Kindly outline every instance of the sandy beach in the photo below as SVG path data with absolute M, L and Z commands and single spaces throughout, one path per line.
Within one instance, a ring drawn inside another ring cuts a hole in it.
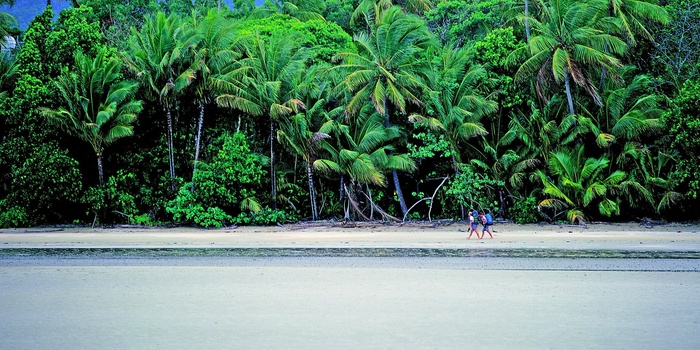
M 454 257 L 450 258 L 401 257 L 134 257 L 126 259 L 119 256 L 78 257 L 32 256 L 32 251 L 82 249 L 129 250 L 173 248 L 249 249 L 253 248 L 368 249 L 416 249 L 497 250 L 502 249 L 647 252 L 700 252 L 700 227 L 692 225 L 671 224 L 648 228 L 637 224 L 590 225 L 586 228 L 550 225 L 496 225 L 494 239 L 466 240 L 466 225 L 402 225 L 366 224 L 349 227 L 318 224 L 207 230 L 187 228 L 41 228 L 0 230 L 0 338 L 7 349 L 213 349 L 224 348 L 247 349 L 680 349 L 700 349 L 700 259 Z M 3 251 L 22 251 L 22 257 L 3 255 Z
M 561 225 L 531 225 L 497 224 L 493 226 L 494 238 L 478 240 L 473 236 L 471 240 L 467 240 L 467 225 L 460 223 L 439 224 L 435 223 L 402 224 L 360 223 L 344 225 L 340 223 L 315 223 L 265 227 L 243 227 L 218 229 L 180 228 L 148 228 L 126 227 L 104 228 L 64 228 L 58 227 L 11 229 L 0 229 L 0 248 L 39 247 L 226 247 L 234 248 L 257 247 L 275 247 L 360 248 L 364 247 L 421 248 L 486 248 L 497 249 L 530 248 L 537 249 L 654 250 L 700 251 L 700 225 L 674 224 L 651 226 L 636 223 L 614 224 L 591 224 L 586 227 Z

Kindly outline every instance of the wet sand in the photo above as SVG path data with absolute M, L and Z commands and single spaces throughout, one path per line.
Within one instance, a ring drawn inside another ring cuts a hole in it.
M 170 266 L 102 266 L 99 259 L 87 267 L 63 263 L 51 266 L 0 266 L 0 336 L 6 349 L 212 349 L 225 348 L 248 349 L 527 349 L 694 349 L 700 348 L 700 303 L 696 294 L 700 287 L 700 273 L 693 272 L 526 270 L 488 270 L 466 269 L 455 266 L 436 266 L 421 259 L 404 259 L 399 266 L 383 263 L 375 258 L 350 258 L 337 265 L 332 257 L 321 264 L 301 258 L 289 258 L 258 265 L 252 261 L 226 265 Z M 477 264 L 485 262 L 465 260 Z
M 700 349 L 700 259 L 568 259 L 466 258 L 275 257 L 267 258 L 153 258 L 31 257 L 0 257 L 0 339 L 6 349 L 218 349 L 480 349 Z M 648 228 L 632 224 L 591 226 L 586 229 L 554 226 L 497 226 L 494 240 L 467 240 L 463 225 L 431 227 L 392 227 L 381 225 L 357 228 L 287 226 L 271 228 L 243 228 L 223 230 L 173 229 L 34 229 L 0 230 L 0 252 L 4 248 L 167 248 L 344 247 L 371 248 L 375 247 L 457 249 L 554 249 L 644 251 L 700 251 L 700 236 L 697 226 L 679 225 Z

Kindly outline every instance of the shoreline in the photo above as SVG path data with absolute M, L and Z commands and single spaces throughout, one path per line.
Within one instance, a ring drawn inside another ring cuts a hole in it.
M 0 249 L 12 248 L 238 248 L 339 249 L 343 248 L 428 249 L 501 249 L 594 250 L 686 252 L 700 252 L 700 224 L 671 224 L 649 227 L 636 223 L 616 224 L 591 224 L 587 226 L 497 224 L 492 226 L 493 238 L 467 240 L 468 232 L 467 225 L 460 223 L 438 224 L 414 224 L 392 225 L 377 223 L 367 223 L 336 226 L 317 222 L 313 225 L 300 224 L 278 226 L 243 226 L 234 228 L 208 229 L 186 227 L 166 228 L 141 228 L 127 227 L 105 228 L 64 228 L 60 227 L 5 229 L 0 229 Z

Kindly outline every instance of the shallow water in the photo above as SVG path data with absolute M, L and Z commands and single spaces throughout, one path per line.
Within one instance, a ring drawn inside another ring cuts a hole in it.
M 0 259 L 9 258 L 38 257 L 60 257 L 69 259 L 90 258 L 178 258 L 211 257 L 227 258 L 234 257 L 413 257 L 417 258 L 436 257 L 533 258 L 584 258 L 607 259 L 615 258 L 650 259 L 700 259 L 700 251 L 633 250 L 547 249 L 463 249 L 441 248 L 95 248 L 0 248 Z

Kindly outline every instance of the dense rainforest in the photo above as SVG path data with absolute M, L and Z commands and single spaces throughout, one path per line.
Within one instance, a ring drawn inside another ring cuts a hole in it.
M 468 210 L 490 210 L 498 217 L 520 223 L 558 221 L 698 220 L 700 172 L 700 4 L 694 0 L 319 0 L 267 1 L 260 7 L 252 0 L 74 0 L 56 16 L 49 1 L 22 32 L 8 13 L 0 15 L 3 40 L 0 80 L 0 228 L 63 224 L 100 225 L 117 224 L 223 226 L 247 224 L 262 225 L 313 220 L 420 220 L 463 219 Z

